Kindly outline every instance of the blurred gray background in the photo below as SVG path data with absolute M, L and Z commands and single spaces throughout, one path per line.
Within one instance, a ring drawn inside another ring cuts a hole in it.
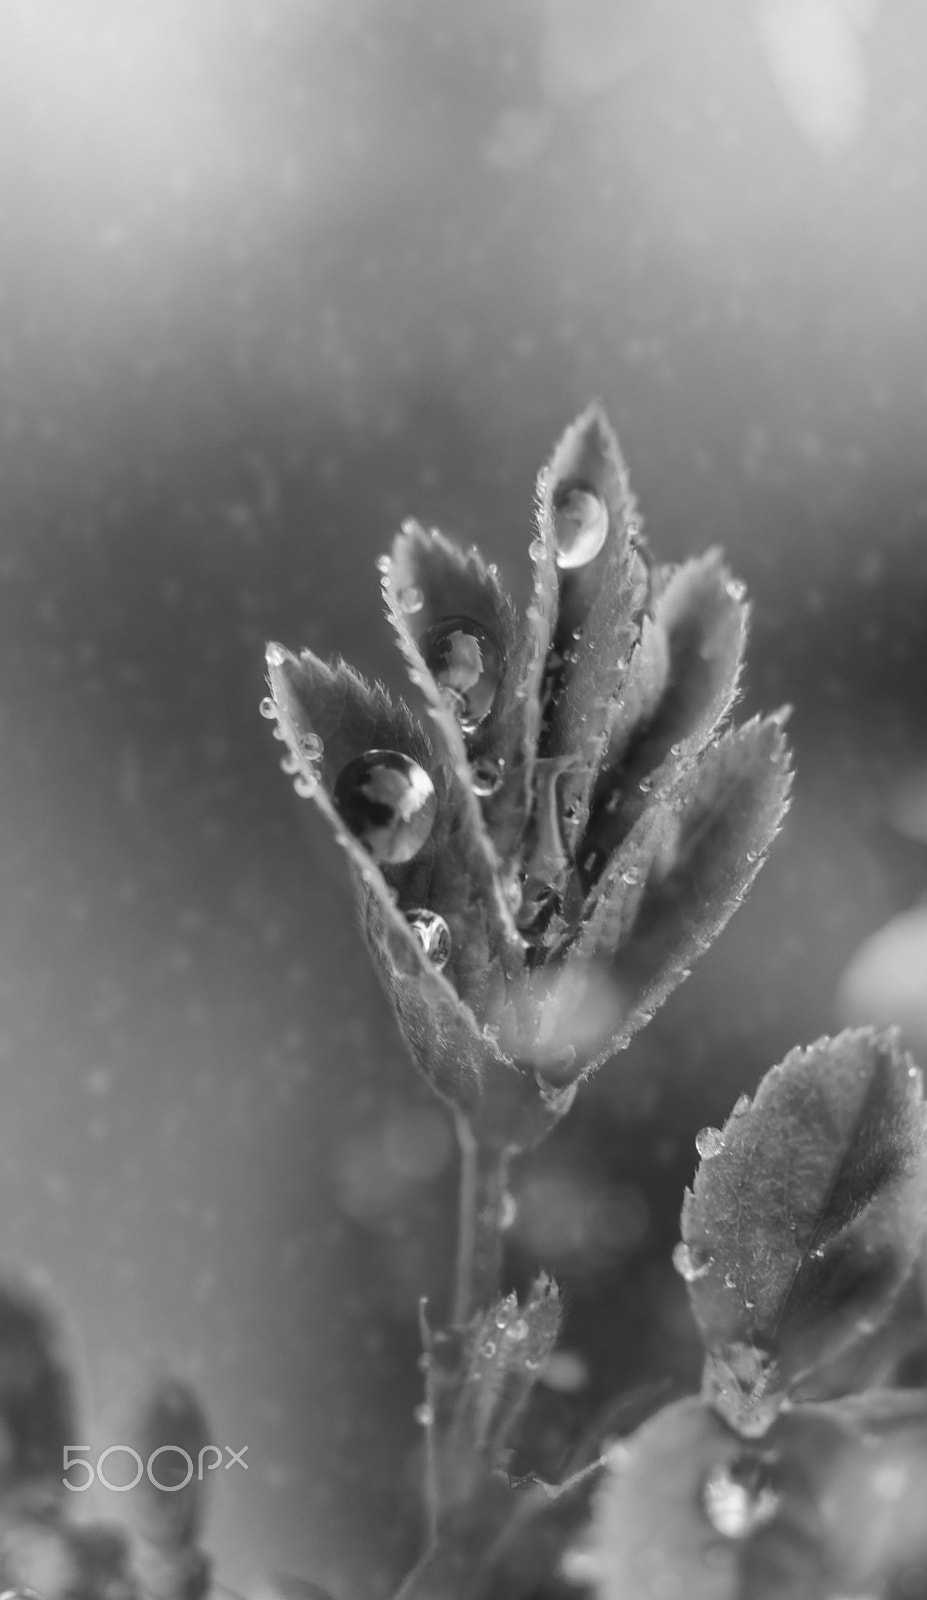
M 224 1581 L 253 1591 L 271 1571 L 311 1573 L 342 1594 L 383 1595 L 409 1555 L 416 1471 L 416 1296 L 447 1292 L 455 1161 L 444 1117 L 414 1078 L 363 950 L 339 853 L 276 766 L 280 751 L 259 716 L 265 638 L 335 653 L 400 686 L 373 563 L 404 514 L 476 541 L 523 598 L 535 474 L 562 427 L 596 394 L 618 427 L 653 547 L 670 560 L 721 542 L 755 602 L 744 713 L 793 701 L 798 797 L 785 834 L 738 920 L 643 1037 L 601 1076 L 551 1143 L 518 1170 L 510 1270 L 517 1283 L 543 1258 L 568 1287 L 573 1362 L 542 1393 L 533 1435 L 548 1457 L 606 1398 L 662 1375 L 693 1382 L 695 1361 L 683 1286 L 668 1264 L 697 1127 L 717 1120 L 788 1046 L 865 1016 L 904 1021 L 911 1045 L 927 1052 L 926 809 L 927 511 L 927 11 L 915 0 L 416 0 L 4 0 L 0 29 L 0 1269 L 43 1281 L 66 1316 L 94 1447 L 114 1442 L 151 1367 L 166 1364 L 197 1380 L 221 1444 L 248 1449 L 249 1467 L 216 1483 L 209 1539 Z M 840 978 L 863 942 L 891 922 L 890 953 Z

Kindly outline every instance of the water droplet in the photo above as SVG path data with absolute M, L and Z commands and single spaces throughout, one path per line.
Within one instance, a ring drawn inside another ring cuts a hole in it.
M 487 630 L 467 617 L 454 617 L 438 623 L 426 630 L 418 646 L 436 684 L 448 693 L 465 734 L 471 734 L 489 714 L 502 676 L 503 664 L 501 650 Z
M 732 578 L 725 584 L 725 590 L 728 597 L 735 601 L 740 602 L 745 598 L 747 592 L 747 588 L 744 581 L 736 578 Z
M 424 596 L 422 590 L 415 586 L 410 586 L 400 592 L 397 598 L 400 609 L 407 614 L 414 614 L 422 610 L 424 603 Z
M 646 794 L 651 792 L 654 787 L 654 780 L 651 778 L 644 778 L 639 783 L 638 787 L 640 792 Z
M 628 868 L 620 874 L 622 883 L 629 886 L 637 885 L 640 881 L 640 873 L 636 869 Z
M 391 863 L 407 862 L 418 853 L 430 835 L 437 811 L 437 801 L 433 783 L 423 768 L 404 754 L 388 750 L 372 750 L 354 759 L 343 768 L 334 787 L 334 802 L 345 824 L 376 860 Z
M 726 1288 L 733 1289 L 736 1284 L 736 1279 L 732 1271 L 724 1274 L 724 1284 Z
M 711 1269 L 711 1259 L 699 1260 L 697 1253 L 692 1251 L 684 1242 L 680 1241 L 673 1249 L 672 1256 L 673 1265 L 685 1282 L 693 1282 L 706 1276 Z
M 416 1423 L 424 1428 L 430 1428 L 434 1422 L 434 1408 L 425 1401 L 416 1406 L 413 1412 L 413 1416 Z
M 518 1318 L 508 1326 L 507 1337 L 514 1342 L 520 1342 L 527 1337 L 529 1330 L 527 1321 L 523 1318 Z
M 757 1529 L 771 1521 L 780 1507 L 780 1494 L 764 1479 L 765 1471 L 762 1462 L 747 1456 L 743 1463 L 721 1464 L 710 1472 L 703 1485 L 703 1501 L 708 1518 L 718 1532 L 729 1539 L 745 1539 Z
M 499 1224 L 500 1230 L 505 1231 L 512 1227 L 515 1221 L 517 1213 L 517 1206 L 514 1196 L 507 1190 L 502 1197 L 500 1209 Z
M 318 779 L 303 771 L 298 771 L 294 777 L 293 785 L 295 793 L 302 798 L 312 798 L 318 789 Z
M 386 575 L 390 573 L 392 564 L 391 557 L 387 554 L 381 554 L 376 561 L 376 566 L 381 574 Z
M 293 775 L 301 769 L 299 757 L 294 751 L 288 749 L 280 760 L 280 767 L 283 772 L 288 775 Z
M 265 658 L 268 666 L 273 667 L 278 667 L 283 665 L 287 658 L 287 653 L 284 647 L 278 643 L 272 642 L 266 646 Z
M 426 908 L 416 908 L 405 913 L 405 918 L 418 940 L 426 957 L 437 971 L 441 971 L 446 965 L 451 953 L 452 943 L 449 927 L 444 918 L 437 913 Z
M 746 860 L 750 863 L 755 863 L 759 858 L 759 852 L 747 850 L 746 855 Z
M 609 522 L 607 509 L 600 497 L 589 489 L 575 486 L 557 492 L 554 508 L 554 535 L 556 564 L 564 570 L 585 566 L 599 554 L 606 540 Z
M 720 1129 L 713 1127 L 704 1127 L 695 1135 L 695 1147 L 700 1157 L 705 1160 L 711 1159 L 719 1154 L 724 1147 L 723 1135 Z
M 261 699 L 258 709 L 261 716 L 268 719 L 275 719 L 277 715 L 277 707 L 275 699 L 269 695 Z
M 678 742 L 670 745 L 670 755 L 677 758 L 681 753 L 683 748 L 682 743 Z
M 300 735 L 298 740 L 300 752 L 305 759 L 311 762 L 319 761 L 323 755 L 324 747 L 322 739 L 316 734 L 312 732 L 307 732 Z
M 473 791 L 479 798 L 486 798 L 496 793 L 501 786 L 503 775 L 503 761 L 482 757 L 473 762 L 470 768 Z
M 486 1340 L 481 1348 L 481 1354 L 487 1359 L 491 1359 L 497 1354 L 497 1344 L 492 1340 Z

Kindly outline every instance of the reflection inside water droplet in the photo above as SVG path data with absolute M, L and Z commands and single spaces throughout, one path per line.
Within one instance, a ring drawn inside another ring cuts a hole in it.
M 608 531 L 608 511 L 600 497 L 589 489 L 574 486 L 557 493 L 554 506 L 554 535 L 556 564 L 562 569 L 571 569 L 585 566 L 597 556 L 604 545 Z
M 422 767 L 408 757 L 396 751 L 371 750 L 349 762 L 338 777 L 332 798 L 345 824 L 376 860 L 391 863 L 406 862 L 416 855 L 430 835 L 437 811 L 437 801 L 433 783 Z
M 704 1160 L 712 1159 L 718 1155 L 724 1147 L 723 1135 L 720 1129 L 713 1127 L 704 1127 L 695 1135 L 695 1147 L 700 1157 Z
M 438 623 L 426 630 L 420 642 L 421 653 L 435 681 L 448 696 L 465 734 L 471 734 L 490 712 L 502 675 L 502 657 L 500 649 L 487 630 L 467 617 L 456 617 Z
M 471 764 L 471 780 L 474 793 L 481 798 L 489 797 L 496 793 L 501 786 L 503 773 L 503 763 L 489 758 L 480 758 Z
M 698 1252 L 694 1251 L 681 1240 L 674 1248 L 672 1254 L 673 1265 L 681 1277 L 687 1282 L 695 1281 L 706 1276 L 711 1269 L 711 1258 L 701 1259 Z
M 742 1539 L 773 1519 L 779 1509 L 780 1495 L 768 1480 L 768 1471 L 761 1460 L 748 1456 L 738 1462 L 720 1464 L 710 1472 L 703 1485 L 703 1500 L 707 1516 L 718 1532 L 730 1539 Z
M 406 920 L 417 938 L 427 958 L 437 971 L 441 971 L 446 965 L 451 953 L 452 945 L 450 930 L 445 919 L 435 912 L 426 908 L 416 908 L 405 913 Z

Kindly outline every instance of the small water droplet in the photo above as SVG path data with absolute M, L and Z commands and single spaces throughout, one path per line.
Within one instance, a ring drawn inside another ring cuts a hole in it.
M 376 566 L 381 574 L 386 575 L 390 573 L 392 565 L 391 557 L 387 554 L 381 554 L 376 561 Z
M 498 791 L 502 783 L 504 762 L 486 757 L 481 757 L 472 763 L 470 768 L 473 791 L 480 798 L 490 797 Z
M 745 1457 L 745 1463 L 721 1464 L 710 1472 L 703 1485 L 703 1501 L 708 1518 L 718 1532 L 729 1539 L 745 1539 L 757 1529 L 771 1521 L 779 1509 L 780 1495 L 764 1478 L 763 1464 Z
M 481 1353 L 486 1359 L 490 1360 L 497 1354 L 497 1344 L 492 1340 L 486 1340 L 481 1348 Z
M 746 853 L 746 860 L 750 863 L 755 863 L 759 858 L 759 852 L 748 850 Z
M 422 610 L 424 605 L 424 596 L 422 590 L 415 586 L 410 586 L 400 592 L 398 596 L 398 603 L 401 610 L 407 614 L 414 614 Z
M 640 873 L 636 869 L 628 868 L 620 874 L 621 880 L 625 885 L 632 886 L 637 885 L 640 881 Z
M 452 948 L 451 934 L 447 923 L 444 918 L 435 912 L 426 908 L 416 908 L 405 912 L 405 918 L 418 940 L 424 953 L 433 967 L 438 971 L 443 970 L 450 956 Z
M 736 578 L 732 578 L 725 584 L 725 590 L 728 597 L 737 602 L 741 601 L 746 597 L 747 589 L 746 585 L 744 581 Z
M 678 742 L 670 745 L 670 755 L 677 758 L 681 753 L 683 748 L 682 743 Z
M 673 1266 L 685 1282 L 693 1282 L 706 1276 L 711 1268 L 711 1258 L 704 1260 L 699 1259 L 697 1253 L 692 1251 L 684 1242 L 680 1241 L 674 1248 L 672 1254 Z
M 516 1219 L 517 1211 L 517 1206 L 514 1196 L 507 1190 L 503 1195 L 501 1201 L 499 1223 L 500 1230 L 505 1231 L 512 1227 Z
M 419 852 L 431 833 L 437 811 L 437 800 L 433 783 L 423 768 L 404 754 L 388 750 L 371 750 L 349 762 L 341 771 L 334 788 L 334 803 L 347 827 L 376 860 L 391 863 L 407 862 Z
M 288 749 L 280 760 L 280 767 L 283 772 L 288 775 L 293 775 L 301 769 L 299 757 L 294 751 Z
M 322 739 L 316 734 L 312 732 L 307 732 L 300 735 L 298 740 L 300 752 L 305 759 L 311 762 L 319 761 L 324 753 L 324 747 Z
M 607 509 L 601 498 L 591 490 L 580 486 L 573 486 L 557 492 L 554 505 L 554 536 L 556 564 L 562 569 L 572 569 L 585 566 L 597 556 L 605 544 L 609 522 Z
M 639 783 L 638 787 L 641 793 L 648 794 L 654 789 L 654 780 L 651 778 L 644 778 Z
M 724 1276 L 724 1285 L 729 1289 L 733 1289 L 736 1284 L 736 1278 L 732 1272 L 727 1272 Z
M 708 1160 L 717 1156 L 724 1147 L 723 1135 L 720 1129 L 709 1126 L 701 1129 L 695 1136 L 695 1147 L 700 1157 L 704 1160 Z
M 268 666 L 273 667 L 281 667 L 287 658 L 287 653 L 284 647 L 278 643 L 272 642 L 266 646 L 265 658 Z
M 434 1408 L 425 1401 L 416 1406 L 413 1412 L 413 1416 L 416 1423 L 424 1428 L 430 1428 L 434 1422 Z
M 261 716 L 268 719 L 275 719 L 277 715 L 277 707 L 275 699 L 269 695 L 261 699 L 258 709 Z
M 448 694 L 464 734 L 471 735 L 490 713 L 502 675 L 502 651 L 487 630 L 467 617 L 454 617 L 435 624 L 425 631 L 418 647 L 437 685 Z
M 293 784 L 295 793 L 302 798 L 312 798 L 318 790 L 318 779 L 303 771 L 298 771 L 294 777 Z

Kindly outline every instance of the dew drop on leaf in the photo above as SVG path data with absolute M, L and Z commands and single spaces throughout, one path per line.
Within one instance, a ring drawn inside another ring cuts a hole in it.
M 436 970 L 441 971 L 446 965 L 451 953 L 452 945 L 450 930 L 444 918 L 437 913 L 426 908 L 416 908 L 405 913 L 406 920 L 417 938 L 425 955 Z
M 695 1135 L 695 1146 L 700 1157 L 705 1161 L 718 1155 L 724 1147 L 723 1135 L 720 1129 L 713 1127 L 704 1127 Z
M 314 762 L 320 760 L 324 751 L 323 741 L 317 734 L 310 732 L 299 735 L 299 748 L 302 755 L 307 761 Z
M 400 752 L 385 750 L 371 750 L 349 762 L 341 771 L 334 787 L 334 802 L 345 824 L 376 860 L 391 863 L 406 862 L 416 855 L 429 837 L 437 812 L 437 799 L 431 779 L 421 766 Z
M 681 1240 L 673 1249 L 672 1256 L 673 1265 L 681 1277 L 687 1282 L 692 1282 L 706 1276 L 711 1267 L 711 1259 L 702 1260 Z
M 489 633 L 477 623 L 465 617 L 455 617 L 435 624 L 424 633 L 419 648 L 436 684 L 448 695 L 465 734 L 472 734 L 490 712 L 502 675 L 502 653 Z
M 745 1539 L 756 1530 L 772 1520 L 779 1508 L 780 1497 L 777 1491 L 765 1480 L 762 1465 L 749 1459 L 746 1468 L 738 1463 L 718 1465 L 708 1474 L 703 1487 L 703 1502 L 709 1520 L 719 1533 L 730 1539 Z
M 554 510 L 555 563 L 564 570 L 585 566 L 599 554 L 605 542 L 608 530 L 608 513 L 604 502 L 593 491 L 576 485 L 558 493 Z
M 496 793 L 501 786 L 503 773 L 503 763 L 489 758 L 480 758 L 471 764 L 471 780 L 474 793 L 481 798 L 487 798 Z

